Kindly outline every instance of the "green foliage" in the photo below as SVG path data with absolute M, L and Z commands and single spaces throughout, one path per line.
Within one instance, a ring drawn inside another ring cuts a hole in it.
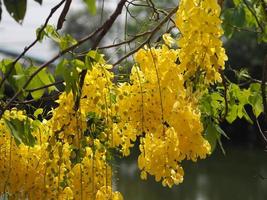
M 247 108 L 250 106 L 253 114 L 257 119 L 263 111 L 261 92 L 261 87 L 259 83 L 252 83 L 246 88 L 242 88 L 237 84 L 228 82 L 227 90 L 221 85 L 216 86 L 202 97 L 200 107 L 202 115 L 202 119 L 205 129 L 205 135 L 214 150 L 218 142 L 221 147 L 221 136 L 227 136 L 219 125 L 225 119 L 228 123 L 232 123 L 238 119 L 245 118 L 249 123 L 253 123 L 252 117 Z M 222 14 L 224 31 L 227 37 L 231 38 L 236 31 L 244 30 L 248 31 L 257 32 L 259 42 L 267 42 L 267 26 L 265 9 L 261 1 L 255 0 L 232 0 L 233 6 L 225 9 Z M 96 62 L 100 63 L 104 62 L 103 56 L 96 51 L 89 51 L 82 59 L 78 59 L 74 51 L 71 51 L 68 56 L 60 61 L 55 70 L 55 76 L 62 78 L 65 83 L 65 91 L 74 93 L 74 99 L 79 93 L 79 75 L 82 70 L 91 70 L 93 66 Z M 6 83 L 15 91 L 21 90 L 26 81 L 27 81 L 39 67 L 32 65 L 26 67 L 19 63 L 13 64 L 12 60 L 5 59 L 0 62 L 0 72 L 4 75 L 12 68 L 14 67 L 10 76 L 8 76 Z M 51 92 L 58 89 L 53 85 L 55 78 L 48 70 L 43 70 L 33 77 L 26 89 L 24 89 L 20 98 L 32 97 L 35 101 L 39 99 L 47 92 Z M 132 14 L 135 18 L 127 22 L 127 31 L 133 35 L 151 28 L 156 24 L 158 15 L 151 9 L 140 16 L 140 12 L 143 12 L 142 7 L 129 7 Z M 61 35 L 54 26 L 48 25 L 40 35 L 39 40 L 41 43 L 43 39 L 48 38 L 54 41 L 61 51 L 65 50 L 72 45 L 77 44 L 77 41 L 70 34 Z M 30 133 L 32 129 L 27 121 L 18 121 L 14 120 L 5 122 L 16 139 L 17 143 L 23 143 L 33 145 L 34 139 Z M 3 0 L 5 6 L 10 15 L 20 24 L 24 18 L 27 7 L 27 0 Z M 95 0 L 84 0 L 90 14 L 95 15 L 97 9 Z M 251 78 L 246 70 L 242 70 L 236 74 L 238 83 L 247 80 Z M 100 120 L 92 113 L 88 115 L 88 126 L 90 127 L 95 124 L 101 123 L 101 121 L 90 121 L 95 120 Z M 37 109 L 34 114 L 36 118 L 43 113 L 43 109 Z M 4 87 L 0 88 L 0 97 L 4 98 Z M 0 21 L 2 12 L 2 5 L 0 0 Z M 43 0 L 34 0 L 41 5 Z M 162 4 L 158 1 L 155 1 L 157 6 Z M 40 27 L 35 34 L 39 35 Z M 51 85 L 47 87 L 44 86 Z
M 227 90 L 225 91 L 223 87 L 217 87 L 217 90 L 206 94 L 202 98 L 200 107 L 203 118 L 212 118 L 217 124 L 224 119 L 222 119 L 224 116 L 228 123 L 232 123 L 238 118 L 240 119 L 245 118 L 249 123 L 253 123 L 253 122 L 246 109 L 246 106 L 251 106 L 254 115 L 257 117 L 263 112 L 263 107 L 261 93 L 261 87 L 259 83 L 254 83 L 250 84 L 249 88 L 245 89 L 240 88 L 237 84 L 231 83 L 227 88 Z M 226 108 L 225 98 L 227 98 L 227 106 Z M 225 92 L 227 93 L 225 97 Z
M 25 83 L 34 72 L 39 68 L 35 66 L 30 66 L 26 68 L 19 63 L 13 64 L 12 60 L 6 59 L 5 59 L 1 61 L 0 66 L 0 71 L 5 75 L 10 69 L 14 67 L 10 76 L 8 76 L 7 80 L 7 84 L 14 90 L 12 91 L 17 91 L 21 89 Z M 49 85 L 55 82 L 53 75 L 45 69 L 43 69 L 35 76 L 33 78 L 27 87 L 22 93 L 22 97 L 26 97 L 30 94 L 36 100 L 42 97 L 47 89 L 37 89 L 48 85 Z M 51 91 L 56 90 L 56 87 L 52 86 L 48 88 L 48 92 L 53 92 Z M 1 96 L 4 93 L 0 93 Z
M 55 43 L 59 45 L 60 50 L 64 50 L 68 48 L 68 47 L 77 43 L 77 42 L 72 36 L 68 34 L 62 35 L 59 34 L 54 26 L 50 25 L 47 25 L 42 33 L 40 34 L 39 41 L 42 42 L 45 37 L 52 39 Z M 36 32 L 37 37 L 38 36 L 41 29 L 42 28 L 38 28 Z
M 57 76 L 61 76 L 65 82 L 66 85 L 65 90 L 68 94 L 71 90 L 73 92 L 74 96 L 76 96 L 78 88 L 78 82 L 79 68 L 78 68 L 73 64 L 78 62 L 80 61 L 63 59 L 57 66 L 55 73 Z
M 71 90 L 73 92 L 74 96 L 75 97 L 78 91 L 79 85 L 79 73 L 83 70 L 87 70 L 85 69 L 91 70 L 94 63 L 99 62 L 97 63 L 102 63 L 104 62 L 103 55 L 100 54 L 95 51 L 89 51 L 86 56 L 85 55 L 84 61 L 77 59 L 64 59 L 57 65 L 55 73 L 56 76 L 62 77 L 66 85 L 65 89 L 68 94 Z
M 220 128 L 219 124 L 225 119 L 230 124 L 237 120 L 242 118 L 246 119 L 249 123 L 253 123 L 253 118 L 258 118 L 261 113 L 263 113 L 263 106 L 261 94 L 261 85 L 258 83 L 254 83 L 250 84 L 248 88 L 241 88 L 236 84 L 230 83 L 225 92 L 224 87 L 218 86 L 215 91 L 211 91 L 203 96 L 200 102 L 200 108 L 202 115 L 202 121 L 204 125 L 205 131 L 205 137 L 210 143 L 213 151 L 216 147 L 217 143 L 219 144 L 223 152 L 224 152 L 222 145 L 220 140 L 222 135 L 228 138 L 224 131 Z M 247 110 L 250 105 L 253 112 L 249 115 Z M 228 103 L 226 105 L 225 99 Z M 253 113 L 254 117 L 251 117 Z
M 217 145 L 217 143 L 219 144 L 223 153 L 225 154 L 225 152 L 221 142 L 221 136 L 223 136 L 229 139 L 225 132 L 221 129 L 219 125 L 209 120 L 207 124 L 206 122 L 205 135 L 205 137 L 209 142 L 211 146 L 211 151 L 213 152 L 215 149 Z
M 3 0 L 6 8 L 10 15 L 11 16 L 19 23 L 22 23 L 22 21 L 24 18 L 26 12 L 27 4 L 27 0 Z
M 89 13 L 93 15 L 97 14 L 96 13 L 96 1 L 94 0 L 83 0 L 87 6 L 88 10 Z
M 28 146 L 34 146 L 36 140 L 32 134 L 32 132 L 34 129 L 35 128 L 31 125 L 29 117 L 23 120 L 15 119 L 10 118 L 12 119 L 4 119 L 5 122 L 10 131 L 14 138 L 17 144 L 18 145 L 22 143 L 23 143 Z
M 256 118 L 260 117 L 259 116 L 263 111 L 263 105 L 261 93 L 261 85 L 258 83 L 252 83 L 249 88 L 250 94 L 251 94 L 248 99 L 248 103 L 251 105 L 252 109 L 253 112 Z
M 55 82 L 54 78 L 51 73 L 49 73 L 44 69 L 43 69 L 35 76 L 33 78 L 27 87 L 27 90 L 31 91 L 31 96 L 36 100 L 37 100 L 43 96 L 45 92 L 45 89 L 38 89 L 40 88 L 51 84 Z M 27 75 L 28 77 L 32 75 L 38 68 L 39 67 L 32 66 L 28 68 L 26 73 L 28 73 Z M 54 86 L 50 86 L 52 87 L 48 87 L 48 91 L 50 92 L 57 89 L 56 88 L 55 86 Z
M 225 36 L 229 37 L 230 39 L 235 31 L 246 30 L 253 32 L 259 32 L 258 39 L 265 42 L 266 42 L 267 35 L 266 37 L 267 32 L 266 27 L 267 23 L 266 18 L 266 12 L 264 6 L 262 2 L 257 0 L 233 0 L 234 7 L 227 8 L 223 11 L 222 16 L 223 20 L 223 27 L 225 32 Z
M 25 16 L 27 8 L 27 0 L 3 0 L 6 10 L 7 10 L 11 17 L 19 23 L 21 24 Z M 0 0 L 0 20 L 1 22 L 2 12 L 2 0 Z M 39 3 L 41 5 L 43 1 L 44 0 L 33 0 Z
M 36 109 L 34 113 L 34 117 L 37 119 L 39 116 L 40 115 L 44 114 L 43 113 L 43 109 L 41 108 L 37 108 L 39 109 Z
M 227 114 L 226 119 L 229 123 L 233 123 L 237 118 L 241 118 L 240 119 L 244 117 L 248 122 L 253 123 L 246 111 L 245 106 L 249 104 L 248 100 L 251 95 L 250 90 L 248 89 L 240 89 L 240 87 L 239 86 L 235 84 L 231 84 L 228 88 L 228 100 L 229 106 L 228 108 L 229 110 Z

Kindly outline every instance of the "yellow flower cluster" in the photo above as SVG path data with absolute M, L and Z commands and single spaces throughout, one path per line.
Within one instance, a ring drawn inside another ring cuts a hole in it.
M 197 107 L 189 100 L 194 97 L 188 97 L 184 84 L 183 71 L 176 62 L 178 58 L 178 51 L 170 49 L 164 45 L 160 48 L 146 48 L 141 50 L 137 53 L 135 58 L 140 67 L 134 66 L 131 75 L 131 84 L 124 83 L 119 89 L 122 95 L 118 95 L 117 101 L 119 109 L 118 115 L 123 123 L 138 130 L 132 133 L 144 133 L 141 137 L 140 151 L 141 151 L 138 161 L 139 168 L 142 170 L 141 177 L 146 179 L 146 173 L 154 175 L 157 181 L 162 181 L 163 185 L 167 185 L 170 187 L 183 181 L 183 170 L 180 165 L 181 161 L 185 159 L 196 161 L 198 157 L 205 158 L 210 152 L 210 144 L 202 137 L 203 128 L 200 119 L 200 114 Z
M 209 84 L 217 81 L 221 82 L 221 77 L 219 73 L 219 69 L 224 69 L 224 63 L 227 59 L 224 48 L 222 46 L 222 42 L 220 39 L 223 33 L 223 31 L 221 27 L 220 12 L 221 9 L 216 0 L 181 0 L 177 14 L 176 20 L 176 24 L 181 34 L 181 38 L 179 39 L 178 44 L 181 49 L 179 52 L 179 59 L 181 63 L 179 67 L 183 69 L 185 73 L 185 78 L 188 79 L 197 73 L 206 75 L 202 82 Z
M 198 99 L 202 92 L 197 89 L 207 88 L 210 84 L 221 80 L 219 71 L 224 68 L 224 63 L 227 58 L 220 39 L 222 33 L 220 16 L 220 8 L 216 0 L 182 0 L 177 15 L 176 24 L 180 31 L 181 35 L 177 42 L 180 48 L 179 50 L 174 50 L 169 48 L 175 41 L 168 35 L 164 35 L 163 39 L 167 45 L 163 45 L 157 48 L 145 48 L 138 51 L 135 57 L 138 66 L 134 66 L 131 73 L 131 79 L 130 83 L 125 83 L 120 86 L 117 101 L 119 109 L 118 114 L 121 121 L 126 127 L 120 128 L 123 130 L 132 130 L 132 135 L 126 135 L 134 141 L 137 135 L 141 137 L 140 149 L 141 153 L 138 160 L 139 167 L 142 171 L 141 178 L 146 179 L 147 173 L 154 176 L 157 181 L 162 181 L 162 184 L 170 187 L 174 184 L 178 184 L 182 182 L 184 173 L 180 163 L 185 159 L 195 161 L 199 158 L 204 159 L 210 152 L 210 145 L 207 140 L 202 136 L 203 128 L 200 118 L 200 112 L 198 109 Z M 126 155 L 130 154 L 128 150 L 131 145 L 131 139 L 126 142 L 123 147 L 126 151 Z M 194 88 L 194 84 L 201 84 L 204 86 Z M 194 82 L 191 80 L 198 80 Z
M 112 191 L 112 171 L 109 161 L 110 154 L 109 149 L 113 147 L 112 138 L 113 116 L 111 103 L 112 87 L 114 88 L 112 81 L 113 75 L 108 70 L 109 66 L 100 64 L 96 64 L 90 72 L 86 75 L 85 84 L 82 91 L 80 107 L 78 111 L 74 111 L 74 99 L 72 93 L 63 93 L 58 99 L 59 106 L 52 111 L 53 117 L 47 121 L 39 122 L 36 131 L 32 133 L 37 140 L 33 147 L 26 146 L 23 142 L 17 145 L 12 131 L 7 125 L 5 120 L 17 119 L 21 121 L 28 119 L 31 125 L 34 125 L 34 121 L 26 116 L 22 111 L 13 110 L 5 112 L 0 124 L 0 162 L 1 166 L 0 171 L 0 179 L 3 180 L 0 184 L 0 195 L 8 195 L 9 199 L 89 199 L 108 200 L 121 200 L 123 199 L 120 193 Z M 90 117 L 90 113 L 95 114 Z
M 9 194 L 9 199 L 34 199 L 33 198 L 41 199 L 41 193 L 39 192 L 44 186 L 43 182 L 45 174 L 45 168 L 46 156 L 44 153 L 45 147 L 46 149 L 46 144 L 40 144 L 40 140 L 36 143 L 38 144 L 33 147 L 26 146 L 22 142 L 18 147 L 13 137 L 10 133 L 10 131 L 5 122 L 7 120 L 18 119 L 19 121 L 23 121 L 27 118 L 23 112 L 13 109 L 13 110 L 5 112 L 0 122 L 0 181 L 0 195 Z M 45 139 L 41 137 L 37 137 L 41 134 L 40 129 L 42 128 L 41 126 L 33 134 L 37 139 Z M 33 123 L 31 119 L 29 123 Z M 42 131 L 46 131 L 44 127 Z
M 58 107 L 52 110 L 52 117 L 48 120 L 38 121 L 30 118 L 22 111 L 14 109 L 5 112 L 0 122 L 0 195 L 6 195 L 10 199 L 56 199 L 123 200 L 122 194 L 112 190 L 112 169 L 111 162 L 114 149 L 118 150 L 125 156 L 130 155 L 130 149 L 138 137 L 140 137 L 140 154 L 138 158 L 138 165 L 141 171 L 141 178 L 146 179 L 148 174 L 153 176 L 165 186 L 171 187 L 182 182 L 184 174 L 182 166 L 183 160 L 192 160 L 203 159 L 211 153 L 210 143 L 203 137 L 203 127 L 200 119 L 201 115 L 198 106 L 198 97 L 200 93 L 197 88 L 192 89 L 193 84 L 188 84 L 198 76 L 201 81 L 197 81 L 206 89 L 210 84 L 221 80 L 219 70 L 224 68 L 224 63 L 226 56 L 220 40 L 222 33 L 220 26 L 220 9 L 215 0 L 181 0 L 176 22 L 181 34 L 178 43 L 181 49 L 177 50 L 169 48 L 176 41 L 169 35 L 163 36 L 166 44 L 156 48 L 145 48 L 138 51 L 134 58 L 137 63 L 133 66 L 130 76 L 130 81 L 117 85 L 113 84 L 114 74 L 109 70 L 113 67 L 106 64 L 103 59 L 93 65 L 86 75 L 83 87 L 80 96 L 80 107 L 75 111 L 75 97 L 72 92 L 68 93 L 63 92 L 57 101 Z M 20 124 L 20 131 L 10 122 L 14 120 Z M 31 135 L 29 140 L 26 135 L 18 133 L 22 131 Z

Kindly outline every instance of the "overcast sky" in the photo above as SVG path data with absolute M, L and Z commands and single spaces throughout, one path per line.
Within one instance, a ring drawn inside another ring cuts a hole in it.
M 0 23 L 0 48 L 8 50 L 14 52 L 19 52 L 23 51 L 24 47 L 31 43 L 35 38 L 35 30 L 43 24 L 51 9 L 53 7 L 60 1 L 58 0 L 44 0 L 42 6 L 41 6 L 33 0 L 29 0 L 26 15 L 22 25 L 15 22 L 13 18 L 10 17 L 6 10 L 3 11 L 2 20 Z M 45 41 L 42 45 L 39 44 L 30 51 L 28 55 L 42 59 L 47 59 L 56 53 L 51 49 L 51 45 Z M 82 0 L 74 0 L 72 6 L 72 10 L 77 10 L 83 6 Z M 59 11 L 51 20 L 51 24 L 56 24 L 58 17 L 60 13 Z

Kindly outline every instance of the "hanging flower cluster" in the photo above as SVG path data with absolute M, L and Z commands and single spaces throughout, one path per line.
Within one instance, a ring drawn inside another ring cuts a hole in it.
M 109 70 L 113 68 L 102 59 L 94 63 L 91 70 L 87 73 L 82 90 L 79 94 L 80 101 L 78 110 L 75 109 L 75 94 L 63 92 L 57 101 L 58 107 L 51 111 L 52 117 L 41 122 L 30 118 L 22 111 L 14 109 L 5 112 L 0 122 L 0 195 L 6 195 L 11 199 L 59 199 L 122 200 L 122 195 L 112 189 L 112 160 L 115 151 L 127 157 L 138 136 L 140 139 L 138 165 L 141 171 L 141 178 L 146 179 L 148 174 L 153 176 L 165 186 L 171 187 L 182 182 L 184 174 L 182 164 L 184 160 L 196 161 L 204 158 L 211 153 L 210 145 L 203 135 L 203 126 L 200 119 L 201 115 L 198 106 L 198 100 L 201 93 L 194 84 L 202 84 L 204 88 L 215 82 L 221 80 L 219 70 L 224 68 L 224 62 L 226 58 L 220 37 L 222 33 L 220 26 L 221 22 L 219 18 L 220 9 L 215 0 L 181 0 L 176 22 L 181 34 L 177 42 L 181 48 L 177 50 L 169 48 L 174 41 L 168 34 L 163 37 L 166 43 L 156 48 L 146 47 L 138 51 L 135 56 L 136 63 L 133 67 L 130 76 L 130 81 L 116 85 L 113 81 L 115 75 Z
M 184 70 L 186 79 L 189 79 L 197 73 L 204 74 L 203 81 L 204 83 L 209 84 L 217 81 L 221 81 L 221 77 L 219 73 L 220 69 L 224 69 L 224 63 L 227 59 L 224 48 L 222 46 L 222 42 L 220 39 L 223 33 L 221 26 L 220 13 L 221 9 L 216 0 L 181 0 L 177 14 L 176 20 L 176 24 L 181 34 L 178 44 L 181 49 L 179 52 L 180 67 Z
M 182 182 L 184 172 L 180 165 L 181 161 L 185 159 L 196 161 L 198 157 L 205 158 L 210 152 L 210 144 L 202 137 L 203 128 L 200 119 L 200 113 L 195 103 L 197 100 L 188 97 L 184 83 L 183 72 L 176 62 L 178 58 L 178 51 L 169 49 L 165 44 L 159 48 L 146 48 L 141 50 L 137 53 L 135 58 L 140 67 L 135 66 L 132 71 L 131 78 L 131 83 L 122 85 L 119 89 L 124 96 L 119 96 L 117 101 L 121 110 L 119 115 L 124 124 L 128 124 L 136 129 L 138 134 L 142 132 L 140 148 L 141 153 L 138 159 L 139 168 L 142 170 L 141 177 L 145 179 L 148 173 L 155 176 L 157 181 L 162 181 L 163 185 L 171 186 Z
M 30 126 L 34 126 L 35 121 L 29 118 L 21 111 L 13 110 L 5 112 L 0 122 L 0 140 L 1 144 L 0 149 L 1 178 L 0 191 L 1 195 L 6 194 L 11 199 L 72 199 L 123 200 L 121 193 L 112 191 L 112 170 L 110 165 L 112 157 L 110 150 L 113 147 L 112 136 L 113 113 L 111 103 L 112 87 L 114 88 L 112 81 L 113 75 L 107 70 L 109 66 L 102 63 L 96 63 L 86 76 L 81 98 L 80 107 L 78 111 L 74 111 L 74 99 L 72 93 L 63 93 L 58 99 L 59 106 L 52 111 L 53 115 L 51 119 L 47 121 L 39 122 L 36 131 L 32 132 L 35 140 L 37 140 L 33 146 L 28 146 L 20 141 L 16 141 L 13 128 L 6 122 L 14 120 L 29 121 Z

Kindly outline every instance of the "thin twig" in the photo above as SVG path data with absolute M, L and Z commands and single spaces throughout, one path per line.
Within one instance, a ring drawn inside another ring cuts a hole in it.
M 127 0 L 122 0 L 118 3 L 117 7 L 113 13 L 107 21 L 103 24 L 102 29 L 100 33 L 97 37 L 91 49 L 96 49 L 99 44 L 103 38 L 112 26 L 115 21 L 117 18 L 121 13 L 125 3 L 126 3 Z M 79 90 L 81 91 L 82 87 L 83 87 L 84 81 L 87 71 L 88 70 L 83 70 L 80 74 Z M 78 93 L 79 94 L 75 102 L 74 109 L 77 110 L 78 110 L 80 102 L 80 94 Z
M 57 85 L 64 83 L 64 81 L 58 81 L 53 83 L 45 85 L 44 86 L 32 89 L 27 89 L 24 91 L 29 92 L 34 92 L 39 90 L 44 89 Z
M 221 70 L 220 73 L 222 77 L 222 83 L 224 88 L 224 92 L 223 96 L 224 94 L 225 108 L 225 112 L 223 118 L 224 119 L 226 118 L 229 110 L 228 106 L 227 91 L 227 85 L 225 76 Z
M 148 32 L 145 32 L 138 34 L 131 38 L 122 42 L 115 44 L 105 46 L 101 47 L 98 47 L 99 50 L 111 48 L 114 48 L 120 46 L 124 44 L 127 44 L 132 42 L 137 39 L 146 35 L 151 34 L 151 31 L 146 31 Z M 88 53 L 88 52 L 89 51 L 85 52 Z
M 43 32 L 50 20 L 53 15 L 61 6 L 66 0 L 62 0 L 61 2 L 51 9 L 50 13 L 46 19 L 45 23 L 44 24 L 41 29 L 40 29 L 36 38 L 29 46 L 25 47 L 23 52 L 13 61 L 11 66 L 3 78 L 0 83 L 0 88 L 1 88 L 5 81 L 11 74 L 17 62 L 33 47 L 40 39 Z
M 33 99 L 21 101 L 16 101 L 12 102 L 12 105 L 16 105 L 15 106 L 19 104 L 27 104 L 25 105 L 32 103 L 45 101 L 58 99 L 58 97 L 59 97 L 61 93 L 59 92 L 53 95 L 45 96 L 44 96 L 37 100 L 38 99 Z
M 68 52 L 74 49 L 82 44 L 93 37 L 100 31 L 102 30 L 102 27 L 101 27 L 94 32 L 80 40 L 75 44 L 67 48 L 60 52 L 55 56 L 51 59 L 45 63 L 44 63 L 34 72 L 33 73 L 29 78 L 24 84 L 21 89 L 17 91 L 13 97 L 9 100 L 5 106 L 0 112 L 0 117 L 3 115 L 4 111 L 8 109 L 13 101 L 25 90 L 31 81 L 38 73 L 51 64 L 59 58 Z
M 136 48 L 131 51 L 114 63 L 113 66 L 115 66 L 122 62 L 123 60 L 132 55 L 135 53 L 144 46 L 149 43 L 149 42 L 153 37 L 156 33 L 156 32 L 160 30 L 160 29 L 164 24 L 167 21 L 171 18 L 173 14 L 177 11 L 178 7 L 178 6 L 171 10 L 171 11 L 156 27 L 152 30 L 150 31 L 151 33 L 149 37 L 141 44 Z
M 262 33 L 264 33 L 264 28 L 260 22 L 260 21 L 257 16 L 255 12 L 253 10 L 249 5 L 247 1 L 245 0 L 243 0 L 244 3 L 248 9 L 254 17 Z
M 255 117 L 256 124 L 261 135 L 266 144 L 267 144 L 267 139 L 264 132 L 263 131 L 261 127 L 257 118 Z

